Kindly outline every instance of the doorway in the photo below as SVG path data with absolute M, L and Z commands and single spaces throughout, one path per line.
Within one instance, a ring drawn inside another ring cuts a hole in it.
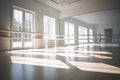
M 108 43 L 112 42 L 113 29 L 105 29 L 105 42 Z

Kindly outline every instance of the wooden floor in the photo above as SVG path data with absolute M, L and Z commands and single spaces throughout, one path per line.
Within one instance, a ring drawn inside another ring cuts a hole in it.
M 114 46 L 110 46 L 100 45 L 102 46 L 96 45 L 81 45 L 79 46 L 60 47 L 55 48 L 41 49 L 37 49 L 21 50 L 17 50 L 6 52 L 0 52 L 0 80 L 120 80 L 120 47 Z

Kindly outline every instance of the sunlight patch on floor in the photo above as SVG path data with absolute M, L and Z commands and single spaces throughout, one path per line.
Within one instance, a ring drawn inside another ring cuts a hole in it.
M 55 68 L 67 69 L 71 68 L 68 66 L 66 66 L 68 65 L 59 60 L 48 59 L 34 58 L 23 57 L 19 57 L 11 56 L 12 63 L 23 64 L 31 65 L 40 66 L 52 67 Z
M 81 50 L 77 51 L 80 53 L 84 53 L 95 54 L 112 54 L 112 53 L 105 51 L 79 51 Z
M 57 53 L 57 55 L 64 57 L 71 57 L 84 58 L 92 58 L 89 56 L 81 54 L 69 53 Z
M 10 51 L 7 53 L 18 54 L 23 54 L 28 55 L 26 54 L 33 55 L 37 55 L 50 56 L 56 56 L 56 54 L 47 52 L 36 52 L 26 51 L 22 50 L 24 51 Z
M 91 54 L 90 56 L 101 59 L 111 59 L 113 58 L 109 56 L 99 55 Z
M 74 61 L 70 61 L 68 62 L 75 66 L 79 69 L 83 71 L 97 72 L 103 73 L 107 73 L 120 74 L 120 68 L 118 67 L 113 66 L 108 64 L 102 63 L 86 62 L 80 62 Z

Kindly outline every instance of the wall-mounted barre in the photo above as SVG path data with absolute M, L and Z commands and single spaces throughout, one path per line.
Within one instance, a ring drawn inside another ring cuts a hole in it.
M 38 32 L 32 32 L 22 31 L 10 30 L 0 30 L 0 32 L 7 33 L 11 33 L 9 34 L 13 33 L 17 33 L 26 34 L 30 34 L 42 36 L 45 34 Z M 7 39 L 5 38 L 9 39 L 13 39 L 12 38 L 11 36 L 0 36 L 0 39 Z
M 12 33 L 16 33 L 27 34 L 32 34 L 41 35 L 45 35 L 42 33 L 38 32 L 34 32 L 22 31 L 10 30 L 0 30 L 0 32 Z
M 120 34 L 115 34 L 111 35 L 107 34 L 108 35 L 104 34 L 99 35 L 101 34 L 93 34 L 95 35 L 55 35 L 56 37 L 55 41 L 56 40 L 65 40 L 67 39 L 62 39 L 66 36 L 73 37 L 74 36 L 74 37 L 87 36 L 93 36 L 94 38 L 90 38 L 88 39 L 91 40 L 95 38 L 101 38 L 99 39 L 104 40 L 105 40 L 105 36 L 111 36 L 113 38 L 120 38 Z M 9 30 L 0 30 L 0 32 L 11 33 L 15 33 L 28 34 L 32 34 L 39 35 L 43 36 L 44 34 L 45 33 L 35 32 L 31 32 L 23 31 Z M 82 38 L 78 39 L 73 39 L 69 38 L 69 40 L 87 40 L 88 38 L 86 38 L 80 39 Z M 12 38 L 10 37 L 5 37 L 1 36 L 0 38 Z M 95 36 L 96 37 L 94 37 L 94 36 Z

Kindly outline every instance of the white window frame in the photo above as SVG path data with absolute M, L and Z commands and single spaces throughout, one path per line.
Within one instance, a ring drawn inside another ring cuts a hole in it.
M 44 39 L 55 40 L 56 39 L 55 34 L 56 36 L 56 19 L 52 17 L 45 15 L 43 15 L 43 24 L 44 28 L 43 26 Z
M 68 22 L 64 22 L 64 42 L 66 45 L 69 44 L 75 44 L 75 35 L 74 37 L 75 33 L 75 25 L 72 23 Z M 72 29 L 69 28 L 73 27 L 73 31 L 72 31 L 73 33 L 71 35 L 70 31 L 71 32 L 70 30 Z M 66 31 L 67 31 L 67 32 L 66 33 Z
M 23 17 L 25 17 L 25 13 L 29 13 L 33 15 L 33 20 L 32 21 L 33 21 L 32 31 L 31 32 L 34 32 L 35 29 L 35 16 L 36 16 L 36 13 L 33 11 L 26 9 L 14 5 L 12 7 L 13 8 L 13 11 L 12 12 L 14 11 L 14 9 L 19 10 L 23 12 Z M 26 47 L 24 46 L 25 44 L 23 44 L 24 42 L 23 38 L 22 38 L 22 47 L 13 47 L 13 45 L 12 45 L 12 40 L 11 40 L 11 47 L 12 49 L 24 49 L 24 48 L 32 48 L 34 46 Z M 23 18 L 22 22 L 23 21 L 23 26 L 22 27 L 23 29 L 21 29 L 23 31 L 25 30 L 24 28 L 25 28 L 25 18 Z M 13 15 L 12 15 L 12 26 L 13 26 Z M 32 38 L 32 44 L 34 44 L 34 42 Z M 11 27 L 11 30 L 13 30 L 13 27 Z M 22 36 L 23 37 L 23 35 Z M 13 14 L 13 13 L 12 13 Z
M 90 28 L 89 31 L 89 42 L 92 43 L 94 42 L 93 30 L 93 29 Z
M 80 26 L 79 24 L 78 28 L 79 38 L 78 36 L 79 42 L 80 43 L 88 43 L 88 28 L 83 26 Z M 85 29 L 87 32 L 85 34 Z

